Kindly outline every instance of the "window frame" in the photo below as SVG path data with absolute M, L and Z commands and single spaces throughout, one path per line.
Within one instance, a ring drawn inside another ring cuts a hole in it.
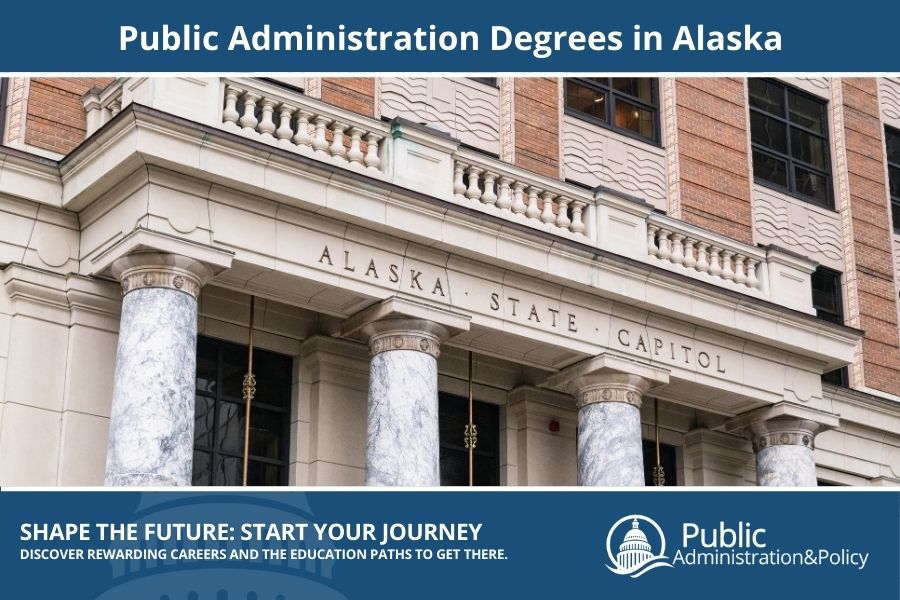
M 213 400 L 213 447 L 199 446 L 193 441 L 193 450 L 209 454 L 211 468 L 215 470 L 216 458 L 223 457 L 242 459 L 244 455 L 217 448 L 219 413 L 223 401 L 235 404 L 245 411 L 245 404 L 242 397 L 225 394 L 222 390 L 224 354 L 229 347 L 234 350 L 247 351 L 247 346 L 210 336 L 198 335 L 198 349 L 200 338 L 205 338 L 216 344 L 216 392 L 199 391 L 195 383 L 194 389 L 195 399 L 199 396 Z M 280 460 L 254 455 L 248 455 L 248 467 L 250 462 L 269 464 L 281 468 L 280 486 L 289 486 L 290 459 L 291 407 L 289 397 L 288 406 L 282 407 L 254 401 L 253 408 L 259 408 L 284 415 L 281 430 L 281 454 L 284 458 Z M 214 470 L 210 474 L 210 486 L 217 485 L 214 480 Z M 254 361 L 258 363 L 259 356 L 255 354 Z M 279 353 L 263 350 L 272 354 Z
M 815 206 L 835 211 L 834 184 L 832 170 L 831 126 L 828 110 L 828 101 L 778 80 L 769 78 L 758 78 L 781 88 L 785 111 L 785 116 L 773 114 L 751 105 L 748 77 L 747 103 L 749 114 L 747 126 L 750 134 L 751 148 L 750 164 L 753 168 L 753 152 L 757 151 L 786 162 L 787 168 L 787 187 L 757 176 L 756 169 L 752 168 L 754 183 L 786 194 Z M 809 163 L 795 158 L 791 155 L 791 128 L 795 128 L 824 141 L 826 169 L 824 171 Z M 786 131 L 786 153 L 780 152 L 753 140 L 751 121 L 754 112 L 782 123 Z M 793 123 L 790 118 L 789 94 L 797 95 L 813 101 L 822 107 L 824 132 L 821 134 L 799 124 Z M 819 175 L 824 176 L 827 198 L 824 202 L 796 190 L 795 165 Z
M 900 189 L 894 190 L 890 189 L 890 173 L 893 168 L 900 174 L 900 162 L 892 162 L 887 152 L 887 139 L 888 135 L 896 136 L 898 140 L 898 146 L 900 146 L 900 130 L 885 125 L 885 159 L 888 171 L 888 190 L 890 202 L 892 229 L 894 234 L 900 235 Z
M 839 314 L 827 309 L 821 308 L 815 304 L 813 295 L 813 307 L 816 312 L 816 317 L 834 323 L 845 324 L 844 295 L 842 287 L 843 283 L 843 273 L 823 266 L 818 266 L 815 272 L 822 272 L 835 277 L 836 302 L 840 312 Z M 847 367 L 843 367 L 822 374 L 823 381 L 843 387 L 849 387 L 849 371 Z M 838 382 L 828 381 L 826 378 L 833 375 L 834 373 L 839 380 Z M 819 312 L 823 312 L 834 317 L 840 317 L 839 320 L 828 316 L 822 316 Z M 811 276 L 811 295 L 813 290 Z
M 499 77 L 467 77 L 466 79 L 494 88 L 499 88 Z
M 631 138 L 662 149 L 661 132 L 659 78 L 630 78 L 633 79 L 651 79 L 652 104 L 626 93 L 615 90 L 612 85 L 611 81 L 614 77 L 606 77 L 607 84 L 601 84 L 588 78 L 575 77 L 563 79 L 563 92 L 564 114 L 574 117 Z M 645 137 L 630 129 L 616 126 L 614 122 L 615 104 L 619 98 L 651 112 L 653 116 L 653 139 Z M 609 100 L 606 104 L 606 121 L 569 106 L 568 81 L 598 92 L 604 93 Z
M 8 93 L 9 78 L 0 77 L 0 146 L 5 145 L 6 141 L 5 134 L 6 136 L 7 99 Z

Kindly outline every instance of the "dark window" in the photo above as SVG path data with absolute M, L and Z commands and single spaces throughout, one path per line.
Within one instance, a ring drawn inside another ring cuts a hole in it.
M 660 463 L 663 468 L 664 478 L 664 486 L 677 486 L 676 455 L 676 447 L 665 444 L 660 444 Z M 644 466 L 645 486 L 654 486 L 653 475 L 653 470 L 656 465 L 656 449 L 655 442 L 650 440 L 643 440 L 643 458 Z
M 242 485 L 245 404 L 242 398 L 242 382 L 247 368 L 248 348 L 243 346 L 201 336 L 198 340 L 195 409 L 195 428 L 193 485 Z M 254 368 L 257 384 L 251 411 L 250 448 L 248 485 L 286 485 L 292 369 L 292 357 L 254 349 Z
M 8 78 L 0 78 L 0 145 L 5 144 L 6 108 L 7 102 L 7 94 Z
M 841 273 L 820 266 L 812 275 L 812 292 L 813 306 L 818 317 L 839 324 L 844 324 L 844 319 L 841 288 Z M 848 369 L 846 367 L 823 374 L 822 381 L 844 387 L 848 387 Z
M 760 183 L 782 189 L 809 202 L 833 209 L 826 103 L 816 98 L 772 80 L 751 77 L 748 81 L 754 180 Z
M 890 128 L 885 128 L 885 134 L 889 181 L 893 227 L 895 233 L 900 233 L 900 131 Z
M 626 134 L 655 143 L 659 143 L 659 108 L 657 79 L 652 78 L 571 78 L 565 80 L 565 101 L 566 111 L 579 117 Z
M 468 451 L 465 447 L 464 435 L 465 427 L 468 423 L 468 399 L 442 394 L 439 401 L 440 455 L 440 477 L 442 486 L 468 486 Z M 474 484 L 480 486 L 495 486 L 500 484 L 499 455 L 499 406 L 475 400 L 473 404 L 473 421 L 476 427 L 477 437 L 473 466 Z
M 496 87 L 498 86 L 498 78 L 494 77 L 472 77 L 468 79 L 470 79 L 484 84 L 489 86 Z

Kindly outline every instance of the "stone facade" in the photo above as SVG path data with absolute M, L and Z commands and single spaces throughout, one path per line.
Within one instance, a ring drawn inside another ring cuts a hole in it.
M 499 482 L 506 485 L 644 485 L 643 442 L 656 438 L 674 451 L 672 480 L 682 485 L 900 484 L 900 350 L 896 235 L 891 232 L 882 128 L 895 122 L 894 80 L 798 78 L 783 81 L 828 103 L 835 211 L 812 206 L 753 182 L 746 81 L 734 77 L 662 80 L 657 89 L 659 143 L 650 143 L 567 112 L 560 79 L 513 78 L 490 82 L 461 79 L 294 78 L 281 83 L 247 78 L 22 79 L 11 80 L 0 174 L 0 485 L 181 485 L 190 484 L 196 335 L 246 344 L 250 294 L 256 297 L 254 344 L 293 360 L 284 462 L 289 483 L 299 485 L 436 485 L 440 482 L 439 395 L 467 396 L 498 407 Z M 817 263 L 841 272 L 847 327 L 816 318 L 809 283 Z M 823 385 L 820 374 L 849 364 L 851 388 Z

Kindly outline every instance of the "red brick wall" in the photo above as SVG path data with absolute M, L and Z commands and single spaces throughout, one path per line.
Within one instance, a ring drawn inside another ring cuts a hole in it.
M 559 103 L 558 80 L 550 78 L 514 78 L 515 135 L 515 165 L 555 178 L 560 178 L 559 153 Z
M 676 82 L 676 115 L 678 127 L 679 165 L 681 184 L 681 218 L 686 221 L 747 243 L 752 243 L 752 219 L 747 142 L 747 123 L 743 80 L 730 78 L 679 78 Z
M 863 344 L 863 367 L 866 386 L 886 392 L 900 395 L 900 353 L 893 267 L 891 256 L 891 225 L 884 168 L 883 131 L 880 118 L 875 79 L 849 78 L 842 81 L 844 124 L 856 269 L 860 326 L 865 332 Z
M 375 114 L 374 100 L 375 96 L 375 80 L 371 78 L 351 78 L 322 78 L 321 101 L 373 118 Z
M 81 96 L 92 87 L 105 87 L 114 80 L 109 78 L 41 78 L 37 77 L 30 80 L 28 96 L 25 135 L 25 144 L 66 155 L 85 139 L 86 133 L 85 115 L 81 103 Z

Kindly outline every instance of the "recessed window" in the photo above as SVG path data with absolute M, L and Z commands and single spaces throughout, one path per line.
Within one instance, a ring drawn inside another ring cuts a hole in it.
M 900 233 L 900 131 L 890 128 L 885 128 L 885 134 L 891 204 L 891 208 L 893 227 L 895 233 Z
M 242 398 L 242 381 L 247 368 L 248 347 L 201 336 L 198 340 L 195 406 L 195 427 L 193 485 L 242 486 L 245 412 L 245 404 Z M 257 380 L 256 393 L 252 404 L 248 470 L 248 485 L 287 485 L 290 400 L 292 373 L 292 357 L 254 349 L 254 372 Z
M 811 203 L 833 208 L 826 103 L 805 93 L 772 80 L 751 77 L 748 81 L 753 169 L 755 181 L 784 190 Z
M 841 273 L 821 266 L 811 275 L 813 306 L 818 317 L 839 324 L 844 324 L 844 315 L 841 288 Z M 848 369 L 846 367 L 823 374 L 822 378 L 824 382 L 844 387 L 848 387 Z
M 663 486 L 677 486 L 676 455 L 676 447 L 671 445 L 664 444 L 660 444 L 660 464 L 663 468 L 664 481 Z M 653 470 L 656 465 L 656 446 L 654 441 L 648 440 L 643 440 L 643 460 L 644 468 L 645 486 L 649 487 L 655 485 L 653 477 Z
M 498 86 L 498 78 L 494 77 L 472 77 L 468 79 L 482 83 L 489 86 L 496 87 Z
M 460 397 L 442 394 L 439 398 L 440 460 L 440 480 L 442 486 L 469 486 L 468 451 L 465 446 L 465 428 L 468 423 L 468 400 Z M 474 400 L 473 405 L 473 421 L 476 427 L 477 440 L 473 456 L 473 478 L 475 486 L 495 486 L 500 484 L 499 451 L 499 406 Z
M 565 105 L 568 113 L 623 133 L 655 143 L 659 142 L 659 108 L 657 79 L 651 78 L 571 78 L 565 80 Z

